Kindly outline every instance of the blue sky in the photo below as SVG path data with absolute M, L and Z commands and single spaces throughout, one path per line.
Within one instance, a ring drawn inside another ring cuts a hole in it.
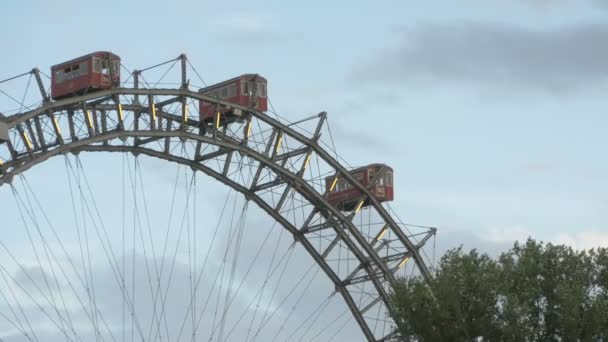
M 424 1 L 331 2 L 239 1 L 226 2 L 173 0 L 169 1 L 3 1 L 0 13 L 0 30 L 4 36 L 0 61 L 0 80 L 38 67 L 48 74 L 49 66 L 96 50 L 110 50 L 120 55 L 127 69 L 142 68 L 185 53 L 209 85 L 242 73 L 257 72 L 269 79 L 269 96 L 277 112 L 292 121 L 326 110 L 339 154 L 353 166 L 384 161 L 395 169 L 396 199 L 391 205 L 405 222 L 439 227 L 438 250 L 462 245 L 494 253 L 526 237 L 584 248 L 608 245 L 608 140 L 606 136 L 608 100 L 608 2 L 601 0 Z M 11 92 L 10 86 L 0 85 L 0 90 Z

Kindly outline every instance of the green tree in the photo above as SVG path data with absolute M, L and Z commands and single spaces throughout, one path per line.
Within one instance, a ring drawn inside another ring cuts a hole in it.
M 510 250 L 503 253 L 495 260 L 474 250 L 466 253 L 460 248 L 448 251 L 441 259 L 433 280 L 428 286 L 420 277 L 401 281 L 392 296 L 399 317 L 401 333 L 404 341 L 608 341 L 608 250 L 604 248 L 586 251 L 576 251 L 566 246 L 540 243 L 530 239 L 523 244 L 516 243 Z

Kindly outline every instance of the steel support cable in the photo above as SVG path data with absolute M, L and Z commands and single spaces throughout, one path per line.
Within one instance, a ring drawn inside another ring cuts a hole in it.
M 186 58 L 186 61 L 187 63 L 191 68 L 206 88 L 207 86 L 207 84 L 203 79 L 197 70 L 190 62 L 188 58 Z
M 26 190 L 26 199 L 30 207 L 31 208 L 26 208 L 26 204 L 17 191 L 15 187 L 11 184 L 13 195 L 17 204 L 21 219 L 24 225 L 37 262 L 41 269 L 44 282 L 48 291 L 48 298 L 43 292 L 42 294 L 56 313 L 62 328 L 65 332 L 67 326 L 75 336 L 76 340 L 80 340 L 74 328 L 73 323 L 67 309 L 58 281 L 53 263 L 49 254 L 49 247 L 47 242 L 34 215 L 34 210 Z M 30 219 L 41 239 L 45 255 L 46 255 L 48 264 L 51 269 L 51 273 L 55 281 L 56 288 L 51 288 L 44 266 L 39 256 L 28 224 L 23 213 L 24 211 Z M 67 317 L 64 319 L 53 293 L 56 289 L 58 292 L 63 305 L 64 310 L 66 311 Z M 24 182 L 22 174 L 21 176 L 20 174 L 22 183 Z M 57 258 L 53 255 L 57 264 L 58 262 Z M 32 282 L 34 280 L 30 278 Z
M 21 285 L 19 281 L 7 270 L 3 264 L 0 264 L 0 272 L 7 274 L 11 281 L 15 283 L 19 288 L 31 301 L 40 311 L 43 315 L 47 317 L 51 324 L 55 326 L 66 338 L 69 341 L 74 341 L 62 327 L 60 323 L 56 322 L 52 316 L 34 297 L 25 287 Z M 52 303 L 48 299 L 43 293 L 43 291 L 31 277 L 25 268 L 17 259 L 12 252 L 8 249 L 4 243 L 0 239 L 0 246 L 5 250 L 12 260 L 33 284 L 37 291 L 41 293 L 43 298 L 46 299 L 47 303 L 52 307 Z M 58 318 L 61 320 L 61 317 Z
M 230 248 L 233 242 L 235 231 L 238 229 L 234 223 L 236 212 L 236 206 L 238 197 L 235 195 L 233 204 L 232 209 L 232 213 L 230 223 L 230 227 L 228 235 L 228 242 L 222 257 L 222 261 L 220 269 L 217 274 L 215 278 L 219 277 L 220 282 L 217 299 L 215 307 L 210 340 L 212 340 L 216 330 L 216 326 L 217 316 L 219 308 L 221 301 L 221 293 L 225 278 L 226 264 Z M 245 207 L 244 205 L 241 212 L 244 212 Z M 229 291 L 229 287 L 226 290 L 227 294 Z
M 193 273 L 192 266 L 193 266 L 192 243 L 196 244 L 196 240 L 194 240 L 190 230 L 191 226 L 191 222 L 190 207 L 186 205 L 187 232 L 188 254 L 188 279 L 190 294 L 190 303 L 192 303 L 194 299 L 194 290 L 192 274 Z M 196 201 L 196 195 L 197 191 L 196 182 L 196 173 L 192 170 L 192 181 L 190 186 L 193 188 L 192 194 L 193 200 L 192 199 L 193 204 L 192 215 L 197 212 Z M 195 339 L 195 335 L 194 330 L 195 329 L 191 328 L 191 334 L 194 341 Z M 195 312 L 195 306 L 191 313 L 191 320 L 194 321 L 193 316 Z M 185 153 L 185 146 L 186 145 L 182 144 L 182 155 L 186 154 Z M 185 169 L 184 174 L 185 179 L 189 178 L 186 170 Z M 196 229 L 194 225 L 193 230 Z
M 143 68 L 145 69 L 135 70 L 140 73 L 146 71 L 168 64 L 172 62 L 175 62 L 181 58 L 181 56 L 177 56 L 179 57 L 157 64 L 149 67 Z
M 152 88 L 156 88 L 156 87 L 166 76 L 175 66 L 177 62 L 178 59 L 175 59 L 174 63 L 168 68 L 160 78 L 152 87 Z
M 432 227 L 409 224 L 405 224 L 396 211 L 395 211 L 390 204 L 387 205 L 389 213 L 397 218 L 397 223 L 403 225 L 406 229 L 409 234 L 410 237 L 418 246 L 419 242 L 417 238 L 416 240 L 416 236 L 421 234 L 414 234 L 410 231 L 408 227 L 413 227 L 417 228 L 426 229 L 429 231 L 431 231 L 436 228 Z M 419 250 L 420 250 L 425 258 L 426 258 L 427 262 L 431 262 L 431 260 L 424 249 L 420 248 Z M 437 235 L 433 233 L 434 237 L 435 236 Z
M 220 330 L 218 336 L 218 340 L 222 341 L 225 326 L 225 322 L 227 314 L 232 302 L 235 297 L 231 297 L 233 289 L 233 283 L 239 258 L 241 245 L 244 233 L 245 221 L 249 202 L 247 199 L 243 205 L 237 225 L 237 240 L 234 247 L 234 252 L 229 283 L 227 289 L 226 298 L 224 302 L 224 309 L 221 321 Z M 238 165 L 238 172 L 244 182 L 244 177 L 242 171 L 245 165 L 240 159 Z M 213 337 L 213 330 L 212 335 Z
M 195 286 L 193 275 L 195 275 L 197 270 L 197 228 L 197 214 L 198 210 L 197 195 L 198 191 L 197 184 L 197 179 L 196 174 L 193 170 L 194 184 L 195 192 L 194 190 L 193 213 L 193 264 L 192 268 L 189 273 L 191 292 L 191 305 L 193 309 L 191 311 L 191 329 L 192 339 L 196 342 L 196 331 L 194 330 L 194 326 L 196 319 L 196 307 L 197 289 Z
M 280 269 L 281 265 L 285 265 L 281 268 L 281 272 L 278 277 L 277 285 L 272 293 L 270 300 L 267 302 L 269 303 L 264 311 L 264 316 L 260 320 L 259 324 L 262 326 L 268 312 L 270 306 L 274 300 L 274 296 L 279 285 L 282 280 L 287 266 L 288 266 L 292 256 L 295 249 L 295 244 L 291 244 L 282 257 L 279 262 L 272 271 L 268 279 L 269 281 L 276 271 Z M 259 329 L 251 336 L 251 340 L 255 341 L 261 329 Z M 257 292 L 256 296 L 259 295 L 258 299 L 259 298 L 261 299 L 264 293 L 263 289 L 262 291 Z M 255 301 L 255 297 L 249 304 L 248 310 L 251 305 Z M 262 288 L 265 289 L 265 287 Z M 257 306 L 256 309 L 257 312 Z
M 222 263 L 215 278 L 203 305 L 203 309 L 199 318 L 196 323 L 194 328 L 194 332 L 196 333 L 203 318 L 209 304 L 211 297 L 215 290 L 219 280 L 220 282 L 220 288 L 223 280 L 223 275 L 224 267 L 225 263 Z M 212 328 L 216 327 L 215 326 L 215 322 L 217 317 L 217 312 L 218 308 L 221 298 L 221 287 L 218 291 L 218 294 L 216 300 L 214 315 L 214 320 L 212 324 Z M 218 225 L 221 225 L 222 216 L 218 221 Z M 237 194 L 235 192 L 235 203 Z M 227 198 L 226 205 L 229 199 Z M 234 211 L 234 205 L 233 207 L 233 213 Z M 206 321 L 210 323 L 210 320 Z M 223 216 L 223 211 L 221 215 Z M 230 237 L 231 232 L 229 232 Z M 193 339 L 190 341 L 194 341 Z M 225 249 L 228 250 L 228 248 Z
M 261 293 L 257 300 L 257 301 L 252 319 L 247 331 L 247 338 L 246 336 L 245 341 L 249 340 L 250 333 L 255 320 L 266 285 L 271 275 L 271 271 L 273 267 L 278 250 L 283 234 L 284 230 L 281 230 L 277 239 L 277 243 L 275 244 L 275 248 L 273 252 L 269 266 L 266 272 L 266 276 L 261 288 Z M 234 326 L 230 332 L 235 328 Z M 249 307 L 246 309 L 249 310 Z M 256 296 L 257 298 L 257 293 Z M 240 323 L 240 318 L 239 321 Z
M 137 191 L 137 185 L 142 185 L 141 186 L 141 191 L 144 203 L 143 202 L 148 228 L 148 233 L 151 240 L 151 231 L 147 209 L 147 203 L 145 194 L 143 191 L 143 181 L 137 177 L 141 175 L 138 158 L 134 157 L 134 168 L 133 173 L 129 165 L 127 166 L 129 173 L 129 179 L 134 198 L 139 197 Z M 151 297 L 154 297 L 154 291 L 151 276 L 150 267 L 146 250 L 146 245 L 141 226 L 142 226 L 140 214 L 140 210 L 137 199 L 134 202 L 134 219 L 136 222 L 136 227 L 139 228 L 139 237 L 142 245 L 145 268 Z M 154 306 L 153 318 L 150 323 L 149 331 L 151 330 L 154 323 L 161 324 L 157 316 L 156 318 L 156 306 Z M 133 258 L 135 259 L 137 250 L 134 247 L 133 251 L 134 255 Z M 156 274 L 158 279 L 158 270 L 155 265 Z M 134 244 L 136 240 L 136 236 L 133 236 Z M 153 260 L 155 260 L 154 250 L 153 251 Z M 154 248 L 152 243 L 152 250 Z M 148 341 L 150 336 L 148 334 Z M 141 181 L 138 183 L 138 179 Z M 155 318 L 157 322 L 154 322 Z
M 121 83 L 123 86 L 127 84 L 130 79 L 133 78 L 133 74 L 121 61 L 120 66 L 124 71 L 126 71 L 129 76 L 123 81 Z
M 33 341 L 20 319 L 13 308 L 13 307 L 6 296 L 4 292 L 0 288 L 0 295 L 13 316 L 14 319 L 10 319 L 7 315 L 0 311 L 0 316 L 7 322 L 20 332 L 24 336 L 29 340 Z
M 254 303 L 256 303 L 256 307 L 251 321 L 249 325 L 245 341 L 248 341 L 250 336 L 252 327 L 255 321 L 255 318 L 264 295 L 266 286 L 268 282 L 272 277 L 280 268 L 281 265 L 289 259 L 294 249 L 294 244 L 290 245 L 281 256 L 278 263 L 274 264 L 276 258 L 274 258 L 278 250 L 279 244 L 280 243 L 283 231 L 279 235 L 278 242 L 275 246 L 275 250 L 273 254 L 273 259 L 269 265 L 268 271 L 261 287 L 249 302 L 247 306 L 236 322 L 233 325 L 226 336 L 226 341 L 230 337 L 245 316 L 251 309 Z
M 76 339 L 80 341 L 80 339 L 75 330 L 71 316 L 67 308 L 65 301 L 53 262 L 56 263 L 61 270 L 64 277 L 67 277 L 58 259 L 41 230 L 40 225 L 35 217 L 35 212 L 40 212 L 51 229 L 55 236 L 61 246 L 62 244 L 59 240 L 57 234 L 44 209 L 41 205 L 36 195 L 33 191 L 26 178 L 21 173 L 20 177 L 21 181 L 25 186 L 25 196 L 29 209 L 25 207 L 25 211 L 34 225 L 42 243 L 45 255 L 46 255 L 48 264 L 55 282 L 55 288 L 50 290 L 47 277 L 42 263 L 38 261 L 43 271 L 43 277 L 49 291 L 49 294 L 53 303 L 56 307 L 57 314 L 60 315 L 53 293 L 56 289 L 57 292 L 67 319 L 66 325 L 67 324 L 74 334 Z M 12 186 L 15 199 L 25 206 L 25 204 L 22 199 Z M 30 193 L 38 207 L 38 210 L 35 209 L 30 198 Z M 54 261 L 50 259 L 52 255 Z
M 351 319 L 352 321 L 352 317 L 348 318 L 347 319 L 340 328 L 336 330 L 332 336 L 330 338 L 328 342 L 330 342 L 334 340 L 344 329 L 348 323 L 349 323 Z
M 3 269 L 2 264 L 0 264 L 0 274 L 2 277 L 10 292 L 14 302 L 15 302 L 26 324 L 31 332 L 31 336 L 38 342 L 39 341 L 35 332 L 26 314 L 25 314 L 23 306 L 21 305 L 21 301 L 17 299 L 14 291 L 5 274 L 4 267 Z M 2 291 L 0 291 L 3 297 L 9 306 L 8 301 Z M 16 315 L 15 313 L 15 319 L 20 320 Z M 25 335 L 28 336 L 28 334 Z M 1 244 L 1 239 L 0 242 Z
M 13 184 L 10 185 L 14 200 L 17 205 L 21 220 L 24 227 L 36 261 L 42 270 L 42 277 L 48 293 L 41 292 L 41 294 L 49 303 L 52 308 L 57 314 L 59 318 L 61 315 L 58 310 L 57 303 L 55 302 L 55 298 L 48 279 L 42 262 L 31 232 L 30 227 L 23 213 L 25 210 L 36 230 L 39 230 L 36 220 L 32 217 L 30 211 L 25 208 L 25 203 L 19 195 L 18 196 L 17 190 Z M 46 249 L 44 241 L 43 246 L 47 255 L 48 263 L 51 264 L 50 258 Z M 64 322 L 60 320 L 61 328 L 65 330 Z M 29 273 L 24 270 L 27 276 Z
M 171 203 L 169 207 L 169 211 L 167 227 L 167 231 L 165 235 L 164 240 L 161 262 L 159 274 L 162 276 L 164 270 L 166 254 L 167 252 L 169 238 L 169 234 L 171 230 L 171 222 L 172 222 L 175 205 L 175 200 L 177 192 L 177 187 L 182 166 L 181 164 L 177 167 L 175 179 L 173 183 L 173 188 L 171 200 Z M 159 297 L 162 294 L 161 283 L 162 280 L 160 276 L 157 280 L 157 286 L 153 301 L 154 312 L 156 313 L 157 302 Z M 150 340 L 152 332 L 152 327 L 151 325 L 148 335 L 148 340 Z
M 76 179 L 80 176 L 76 176 L 71 164 L 67 155 L 66 155 L 64 160 L 66 165 L 70 194 L 71 199 L 74 212 L 74 216 L 76 223 L 76 230 L 78 238 L 83 270 L 84 272 L 84 281 L 72 262 L 72 266 L 89 299 L 89 303 L 92 316 L 89 317 L 94 327 L 96 334 L 102 334 L 98 328 L 97 319 L 97 314 L 100 314 L 105 325 L 108 330 L 107 325 L 96 304 L 94 285 L 92 275 L 92 266 L 90 260 L 90 250 L 87 236 L 85 243 L 87 250 L 87 257 L 85 262 L 84 252 L 82 248 L 82 238 L 78 227 L 79 225 L 76 210 L 77 212 L 75 200 L 73 194 L 72 178 L 70 175 L 70 171 L 78 184 L 80 183 Z M 86 227 L 85 215 L 83 210 L 83 227 Z M 87 275 L 87 264 L 90 271 Z M 67 253 L 64 247 L 64 253 Z M 81 204 L 82 202 L 82 195 L 81 197 Z M 82 207 L 84 211 L 84 206 L 82 206 Z
M 88 278 L 87 282 L 88 284 L 87 291 L 90 291 L 89 298 L 90 298 L 91 312 L 92 312 L 94 321 L 93 320 L 94 329 L 97 330 L 98 329 L 96 311 L 97 313 L 97 305 L 96 301 L 95 288 L 93 276 L 93 271 L 90 253 L 89 237 L 88 236 L 85 211 L 84 198 L 81 184 L 80 173 L 74 170 L 66 155 L 66 160 L 70 166 L 70 170 L 73 174 L 75 180 L 78 187 L 79 192 L 80 206 L 82 217 L 82 226 L 83 234 L 85 242 L 87 259 L 86 263 L 88 267 L 89 273 L 86 277 Z
M 126 274 L 126 192 L 125 179 L 126 175 L 125 170 L 127 155 L 123 153 L 121 156 L 122 162 L 122 189 L 122 207 L 121 205 L 122 213 L 121 223 L 122 229 L 122 285 L 122 289 L 126 288 L 125 280 Z M 121 291 L 122 297 L 122 342 L 126 342 L 126 315 L 125 300 L 126 300 L 124 291 Z M 123 141 L 123 148 L 126 144 L 126 141 Z
M 95 313 L 98 309 L 95 304 L 94 295 L 94 289 L 91 284 L 89 275 L 87 273 L 87 263 L 90 269 L 90 264 L 85 259 L 81 234 L 80 234 L 78 217 L 71 176 L 69 171 L 73 171 L 67 155 L 66 155 L 64 160 L 66 166 L 70 197 L 73 209 L 74 219 L 76 224 L 76 228 L 78 243 L 84 275 L 84 281 L 82 277 L 83 277 L 77 269 L 69 256 L 68 258 L 73 269 L 79 280 L 81 285 L 86 291 L 89 302 L 91 313 L 89 313 L 86 309 L 84 310 L 87 314 L 92 323 L 97 334 L 99 331 L 96 327 L 96 322 L 94 317 Z M 62 248 L 67 256 L 67 252 L 63 246 Z M 82 303 L 80 297 L 77 295 L 78 300 Z M 68 283 L 72 287 L 71 283 L 69 280 Z M 88 244 L 87 246 L 87 254 L 88 252 Z M 84 304 L 82 304 L 84 308 Z
M 14 301 L 18 307 L 21 314 L 31 332 L 34 339 L 38 340 L 34 331 L 26 315 L 25 315 L 23 307 L 20 300 L 18 300 L 11 286 L 3 273 L 0 269 L 0 272 L 9 290 Z M 9 307 L 15 318 L 22 327 L 21 319 L 18 316 L 14 311 L 8 299 L 5 295 L 3 291 L 0 290 L 3 298 Z
M 347 308 L 333 320 L 331 321 L 326 325 L 316 334 L 311 337 L 309 341 L 314 341 L 339 320 L 345 317 L 345 316 L 349 311 L 349 309 Z
M 70 190 L 72 195 L 72 191 L 71 179 L 69 175 L 71 170 L 74 175 L 73 175 L 78 185 L 82 211 L 82 218 L 83 228 L 87 253 L 87 259 L 86 264 L 88 264 L 89 273 L 87 276 L 86 273 L 87 268 L 84 264 L 85 262 L 82 253 L 82 244 L 79 230 L 77 228 L 77 232 L 81 250 L 81 256 L 83 257 L 83 266 L 85 274 L 85 278 L 87 279 L 87 284 L 85 288 L 90 301 L 92 316 L 92 323 L 94 328 L 96 341 L 101 337 L 98 320 L 98 315 L 100 316 L 113 340 L 116 341 L 114 336 L 108 326 L 102 314 L 97 307 L 92 267 L 90 255 L 90 249 L 88 235 L 86 228 L 86 216 L 84 210 L 84 203 L 85 199 L 82 190 L 80 176 L 80 172 L 75 172 L 66 154 L 66 165 L 69 169 L 68 174 L 68 178 L 70 182 Z M 92 220 L 94 218 L 90 216 Z
M 55 269 L 51 260 L 51 256 L 53 257 L 54 261 L 58 266 L 68 281 L 66 273 L 64 272 L 60 262 L 50 246 L 47 240 L 42 233 L 40 226 L 35 217 L 35 212 L 40 212 L 53 234 L 65 256 L 71 263 L 71 259 L 67 252 L 47 214 L 26 178 L 22 175 L 20 175 L 21 182 L 25 185 L 25 197 L 29 206 L 29 210 L 26 209 L 26 212 L 34 224 L 43 244 L 44 249 L 51 269 L 51 272 L 55 280 L 56 289 L 60 296 L 63 305 L 69 320 L 71 321 L 65 304 L 65 300 L 62 294 L 61 287 L 56 275 Z M 23 205 L 25 204 L 16 191 L 15 194 L 16 196 Z M 35 209 L 30 198 L 30 194 L 38 208 Z
M 132 230 L 133 236 L 132 247 L 133 253 L 131 263 L 131 303 L 132 307 L 131 312 L 131 342 L 134 342 L 135 338 L 134 333 L 136 326 L 135 320 L 136 304 L 136 293 L 135 289 L 136 281 L 135 283 L 136 275 L 136 260 L 135 262 L 136 254 L 136 219 L 134 214 L 133 217 L 133 225 Z M 135 211 L 137 207 L 137 200 L 136 191 L 137 183 L 132 184 L 133 202 L 133 211 Z M 133 120 L 139 120 L 136 116 Z M 136 166 L 135 161 L 134 163 L 134 169 Z M 130 164 L 127 164 L 128 169 Z
M 187 204 L 184 209 L 185 213 L 186 223 L 187 221 L 186 228 L 187 233 L 186 233 L 188 260 L 188 285 L 190 293 L 189 304 L 191 304 L 193 300 L 194 295 L 193 295 L 192 272 L 192 243 L 191 228 L 190 205 L 187 199 Z M 196 186 L 196 173 L 192 172 L 191 182 L 189 186 L 194 189 L 190 192 L 192 192 L 193 202 L 195 201 L 197 189 Z M 188 170 L 184 170 L 184 178 L 188 180 Z M 185 147 L 182 143 L 182 155 L 186 154 L 185 153 Z M 196 207 L 194 204 L 194 208 L 193 212 L 196 212 Z M 168 287 L 167 292 L 170 290 Z M 193 336 L 195 334 L 190 334 Z M 167 322 L 167 319 L 164 320 Z M 191 316 L 192 319 L 192 313 Z
M 17 99 L 13 97 L 7 93 L 0 89 L 0 93 L 4 95 L 10 99 L 17 104 L 21 105 L 20 106 L 20 108 L 25 108 L 29 110 L 31 110 L 32 106 L 27 106 L 25 105 Z
M 22 97 L 21 104 L 21 108 L 20 106 L 19 112 L 21 112 L 25 106 L 24 105 L 25 99 L 29 90 L 29 89 L 33 75 L 34 74 L 30 73 L 30 78 L 29 76 L 28 80 L 24 93 Z
M 272 225 L 272 226 L 267 234 L 264 239 L 256 254 L 249 265 L 249 266 L 243 278 L 235 291 L 235 295 L 233 296 L 232 297 L 228 305 L 228 309 L 233 304 L 236 297 L 245 283 L 247 278 L 257 261 L 264 247 L 268 241 L 271 234 L 276 223 Z
M 169 334 L 168 330 L 168 326 L 166 314 L 166 303 L 171 285 L 172 280 L 178 251 L 182 238 L 185 220 L 186 212 L 185 208 L 182 217 L 179 231 L 175 248 L 173 254 L 172 261 L 170 265 L 169 272 L 166 289 L 164 296 L 162 296 L 161 305 L 161 311 L 160 315 L 165 321 L 165 326 L 167 335 Z M 194 175 L 193 175 L 186 193 L 186 202 L 185 207 L 187 208 L 189 204 L 190 198 L 192 191 L 192 186 Z M 160 327 L 158 327 L 155 337 L 158 337 L 160 334 Z
M 232 261 L 228 284 L 226 292 L 226 297 L 224 301 L 224 307 L 221 319 L 220 324 L 218 335 L 218 340 L 221 341 L 223 337 L 226 319 L 232 298 L 231 298 L 233 290 L 235 276 L 240 254 L 241 246 L 244 233 L 245 222 L 248 205 L 249 201 L 246 201 L 243 207 L 239 221 L 237 224 L 236 234 L 237 234 Z
M 232 193 L 232 188 L 226 197 L 221 211 L 208 249 L 204 260 L 202 269 L 197 278 L 195 287 L 198 288 L 203 275 L 205 274 L 205 271 L 210 254 L 216 240 L 217 234 L 219 230 L 224 213 Z M 188 306 L 186 314 L 182 322 L 177 339 L 179 341 L 181 337 L 188 315 L 189 311 L 193 309 L 192 305 Z M 207 297 L 200 316 L 199 320 L 203 317 L 205 312 L 208 301 L 211 295 L 211 291 Z M 214 284 L 215 287 L 215 281 Z
M 85 285 L 80 274 L 57 233 L 46 213 L 42 207 L 39 201 L 31 189 L 26 179 L 26 184 L 34 196 L 34 199 L 43 214 L 46 221 L 54 235 L 62 250 L 79 280 L 81 285 L 87 290 L 87 295 L 92 296 L 88 289 L 88 285 Z M 74 287 L 68 277 L 66 273 L 60 263 L 58 261 L 58 265 L 70 287 L 74 293 L 81 306 L 89 318 L 95 326 L 95 324 L 80 297 L 77 293 Z M 95 314 L 100 316 L 103 324 L 114 341 L 116 342 L 116 339 L 109 328 L 108 324 L 103 315 L 95 305 Z M 96 334 L 99 334 L 101 337 L 101 331 L 96 327 Z M 71 182 L 70 183 L 70 190 L 72 189 Z M 56 260 L 58 258 L 54 256 Z M 69 179 L 69 172 L 68 177 Z
M 316 278 L 320 271 L 317 267 L 316 270 L 304 288 L 302 292 L 293 305 L 289 313 L 283 321 L 273 338 L 273 341 L 276 341 L 281 332 L 294 313 L 296 308 L 299 304 L 306 294 L 312 283 Z M 291 292 L 285 298 L 273 312 L 266 322 L 269 322 L 281 306 L 286 301 L 299 285 L 301 283 L 297 283 L 293 288 Z M 312 264 L 311 269 L 316 266 L 316 262 Z M 305 279 L 306 274 L 302 279 Z
M 0 317 L 5 318 L 3 319 L 7 322 L 20 332 L 24 337 L 33 342 L 32 338 L 29 335 L 22 327 L 20 327 L 7 316 L 2 312 L 0 310 Z M 0 338 L 0 342 L 4 341 L 2 340 L 4 339 Z
M 106 230 L 93 197 L 91 198 L 95 211 L 100 219 L 102 228 L 105 236 L 105 242 L 103 239 L 99 228 L 94 219 L 94 214 L 87 201 L 84 201 L 85 195 L 82 182 L 80 179 L 80 174 L 82 177 L 89 193 L 92 197 L 92 193 L 86 176 L 77 156 L 76 160 L 77 172 L 78 177 L 75 177 L 80 194 L 83 208 L 83 216 L 87 212 L 92 220 L 92 223 L 105 255 L 108 260 L 111 270 L 118 285 L 121 285 L 120 272 L 118 271 L 118 263 L 107 234 L 107 230 Z M 144 338 L 140 325 L 135 312 L 135 301 L 125 292 L 129 309 L 133 319 L 136 330 L 142 339 Z M 84 229 L 85 235 L 85 241 L 89 241 L 87 231 L 88 230 Z M 89 265 L 89 271 L 91 278 L 91 282 L 93 282 L 92 275 L 92 269 Z M 87 253 L 89 253 L 90 249 L 87 242 Z M 90 253 L 88 258 L 90 263 Z M 73 168 L 71 172 L 75 172 Z
M 33 71 L 29 71 L 24 73 L 23 73 L 19 75 L 11 77 L 1 80 L 0 79 L 0 84 L 20 78 L 24 76 L 29 75 L 31 76 L 32 72 Z
M 307 316 L 301 322 L 292 332 L 287 338 L 290 342 L 300 330 L 307 325 L 307 328 L 304 329 L 302 334 L 298 340 L 298 342 L 302 341 L 305 337 L 310 331 L 316 322 L 323 314 L 335 296 L 336 292 L 334 291 L 322 302 Z
M 190 208 L 188 204 L 185 209 L 186 213 L 187 230 L 188 258 L 188 281 L 190 293 L 190 302 L 192 302 L 194 296 L 192 278 L 192 263 L 193 265 L 192 257 L 193 259 L 192 250 L 192 242 L 196 243 L 191 235 L 191 219 Z M 190 185 L 193 189 L 192 194 L 193 194 L 193 198 L 192 202 L 195 202 L 197 190 L 196 185 L 196 173 L 192 171 L 192 181 Z M 182 155 L 186 154 L 185 153 L 185 145 L 182 144 Z M 194 329 L 192 327 L 191 332 L 192 338 L 195 339 Z M 184 176 L 186 179 L 188 178 L 187 169 L 184 172 Z M 194 215 L 197 209 L 195 204 L 192 211 Z M 191 314 L 191 318 L 193 317 L 192 315 L 196 310 L 192 310 Z
M 288 256 L 277 281 L 277 283 L 272 292 L 272 294 L 269 300 L 261 320 L 260 319 L 260 324 L 256 332 L 253 336 L 253 340 L 255 340 L 267 322 L 266 321 L 270 307 L 273 302 L 278 289 L 283 279 L 288 265 L 293 254 L 295 242 L 291 245 L 291 250 Z

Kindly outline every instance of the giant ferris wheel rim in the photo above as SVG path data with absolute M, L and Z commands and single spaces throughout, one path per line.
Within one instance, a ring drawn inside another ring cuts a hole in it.
M 229 178 L 210 169 L 195 160 L 188 160 L 141 146 L 124 146 L 94 145 L 99 143 L 116 139 L 139 138 L 179 138 L 219 146 L 228 150 L 242 153 L 260 162 L 288 180 L 294 190 L 339 220 L 334 228 L 338 235 L 341 228 L 347 229 L 356 238 L 356 243 L 351 243 L 349 247 L 358 258 L 368 274 L 380 298 L 397 324 L 399 323 L 381 280 L 372 269 L 374 264 L 381 271 L 383 280 L 387 280 L 391 287 L 396 280 L 377 253 L 358 233 L 353 223 L 301 177 L 275 163 L 267 157 L 244 145 L 224 139 L 222 140 L 185 131 L 178 130 L 164 131 L 161 126 L 159 130 L 132 130 L 126 129 L 97 134 L 87 139 L 65 142 L 55 147 L 29 153 L 12 160 L 5 161 L 0 170 L 0 187 L 9 182 L 15 176 L 55 156 L 67 153 L 92 152 L 127 152 L 146 155 L 189 166 L 202 172 L 240 192 L 253 201 L 295 236 L 300 236 L 300 241 L 312 257 L 334 283 L 346 302 L 367 339 L 371 341 L 376 339 L 365 321 L 360 310 L 355 304 L 347 288 L 340 280 L 306 238 L 303 233 L 284 219 L 278 211 L 269 206 L 252 191 L 235 183 L 231 183 Z M 411 254 L 422 276 L 429 282 L 431 276 L 430 272 L 418 250 L 422 246 L 416 246 L 406 235 L 384 207 L 371 195 L 370 191 L 359 183 L 344 166 L 318 143 L 315 137 L 308 137 L 288 125 L 261 112 L 181 87 L 176 89 L 142 88 L 116 88 L 44 103 L 35 109 L 1 119 L 10 131 L 16 131 L 22 124 L 48 114 L 79 107 L 83 104 L 95 102 L 101 104 L 114 101 L 120 103 L 120 96 L 171 96 L 176 98 L 210 102 L 219 105 L 228 105 L 244 111 L 278 131 L 300 142 L 322 159 L 358 189 L 370 201 L 370 205 L 374 208 Z M 139 106 L 139 112 L 145 112 L 145 106 L 132 103 L 124 103 L 125 110 Z M 200 124 L 192 121 L 190 125 Z M 358 245 L 364 249 L 359 250 Z

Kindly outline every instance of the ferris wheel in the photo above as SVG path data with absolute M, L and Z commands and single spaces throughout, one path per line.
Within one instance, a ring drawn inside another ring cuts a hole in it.
M 430 279 L 436 228 L 403 224 L 389 204 L 393 197 L 393 169 L 382 163 L 353 168 L 337 154 L 325 111 L 293 122 L 276 114 L 268 97 L 267 80 L 258 74 L 247 74 L 208 86 L 184 55 L 152 67 L 129 72 L 117 54 L 98 52 L 53 66 L 50 77 L 38 69 L 0 82 L 0 179 L 0 341 L 386 341 L 398 338 L 399 323 L 390 295 L 397 280 L 417 276 Z

